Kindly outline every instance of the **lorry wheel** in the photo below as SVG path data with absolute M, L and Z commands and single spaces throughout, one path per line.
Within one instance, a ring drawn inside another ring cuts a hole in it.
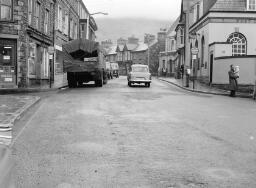
M 95 81 L 96 88 L 97 87 L 103 87 L 103 80 L 99 80 Z
M 128 82 L 128 86 L 131 87 L 132 86 L 131 82 Z
M 147 87 L 150 88 L 150 85 L 152 84 L 148 83 Z

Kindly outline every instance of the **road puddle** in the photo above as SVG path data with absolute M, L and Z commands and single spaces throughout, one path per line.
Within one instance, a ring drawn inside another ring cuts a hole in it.
M 237 177 L 236 174 L 236 173 L 229 169 L 215 168 L 209 168 L 211 169 L 207 169 L 206 172 L 205 170 L 206 174 L 215 179 L 232 179 Z

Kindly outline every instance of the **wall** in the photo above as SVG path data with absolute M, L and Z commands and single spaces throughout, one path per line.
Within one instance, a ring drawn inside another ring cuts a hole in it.
M 147 64 L 147 51 L 142 51 L 138 52 L 132 52 L 132 60 L 133 64 Z
M 234 29 L 239 29 L 239 32 L 243 34 L 246 37 L 247 41 L 247 55 L 255 55 L 256 53 L 256 36 L 254 31 L 256 31 L 256 24 L 254 23 L 210 23 L 209 26 L 209 43 L 218 42 L 226 42 L 230 34 L 237 31 Z
M 232 56 L 232 44 L 216 44 L 214 45 L 215 51 L 214 56 L 215 58 L 220 57 Z
M 240 68 L 240 76 L 238 80 L 239 84 L 251 85 L 254 84 L 256 76 L 256 57 L 251 58 L 245 57 L 236 58 L 230 57 L 232 58 L 222 59 L 216 59 L 214 60 L 213 69 L 213 84 L 227 84 L 229 83 L 228 72 L 230 69 L 230 65 L 232 64 L 235 66 L 239 66 Z

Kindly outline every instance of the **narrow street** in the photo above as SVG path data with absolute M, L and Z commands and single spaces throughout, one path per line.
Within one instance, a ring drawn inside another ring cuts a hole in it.
M 154 79 L 151 88 L 141 87 L 128 87 L 126 77 L 110 80 L 103 88 L 87 87 L 62 90 L 43 99 L 15 125 L 14 131 L 13 157 L 16 164 L 14 170 L 16 183 L 18 188 L 131 188 L 197 188 L 205 187 L 214 188 L 256 188 L 256 130 L 255 126 L 256 118 L 256 109 L 255 102 L 248 99 L 232 98 L 221 96 L 206 95 L 187 92 L 163 82 Z

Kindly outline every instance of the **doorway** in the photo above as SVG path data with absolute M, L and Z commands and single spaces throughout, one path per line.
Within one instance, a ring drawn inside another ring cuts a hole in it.
M 211 51 L 210 58 L 210 84 L 212 84 L 213 78 L 213 64 L 214 56 L 212 52 Z

